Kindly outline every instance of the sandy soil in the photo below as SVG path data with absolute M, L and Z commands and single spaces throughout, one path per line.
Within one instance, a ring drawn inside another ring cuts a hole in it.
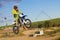
M 20 36 L 15 35 L 14 37 L 4 37 L 0 38 L 0 40 L 52 40 L 58 37 L 59 37 L 60 33 L 60 32 L 55 34 L 55 36 L 43 36 L 33 37 L 29 37 L 29 35 L 34 33 L 36 30 L 26 30 L 22 33 L 26 35 Z M 7 31 L 5 30 L 0 30 L 0 36 Z

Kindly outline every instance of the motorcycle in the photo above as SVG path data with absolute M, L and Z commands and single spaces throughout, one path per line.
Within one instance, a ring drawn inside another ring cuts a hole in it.
M 27 15 L 23 15 L 21 18 L 21 15 L 17 15 L 19 16 L 18 21 L 18 26 L 16 26 L 16 21 L 14 22 L 13 31 L 16 35 L 17 34 L 19 33 L 19 27 L 23 26 L 23 24 L 26 28 L 30 28 L 31 26 L 31 20 L 27 18 L 26 19 Z

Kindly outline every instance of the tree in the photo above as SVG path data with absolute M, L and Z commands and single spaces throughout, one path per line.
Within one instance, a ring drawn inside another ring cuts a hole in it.
M 38 24 L 38 28 L 42 28 L 43 27 L 42 24 Z
M 45 21 L 44 24 L 45 29 L 46 28 L 50 27 L 50 21 Z

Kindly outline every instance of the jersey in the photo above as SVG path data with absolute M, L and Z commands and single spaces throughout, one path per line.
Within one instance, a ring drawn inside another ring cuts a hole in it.
M 18 14 L 22 14 L 22 12 L 21 11 L 17 12 L 14 8 L 12 11 L 13 16 L 14 14 L 14 18 L 17 22 L 18 18 Z
M 12 14 L 22 14 L 22 13 L 19 9 L 19 12 L 15 12 L 17 11 L 14 9 L 12 10 Z

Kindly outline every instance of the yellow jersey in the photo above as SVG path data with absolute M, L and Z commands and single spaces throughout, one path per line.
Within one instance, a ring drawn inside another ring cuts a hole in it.
M 22 14 L 22 13 L 19 9 L 19 12 L 15 12 L 17 11 L 14 9 L 12 10 L 12 14 Z

